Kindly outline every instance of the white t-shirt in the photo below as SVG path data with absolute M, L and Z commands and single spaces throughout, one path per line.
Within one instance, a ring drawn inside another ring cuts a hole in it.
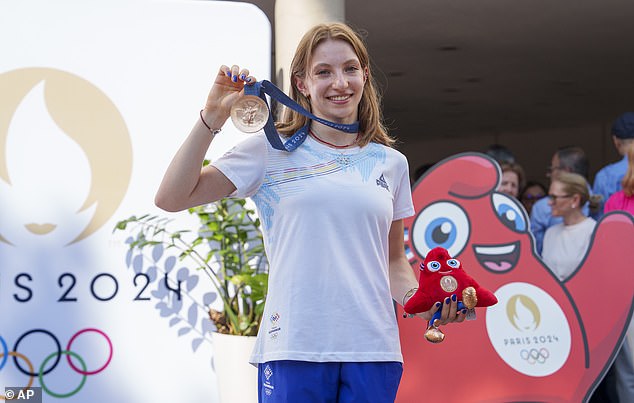
M 591 218 L 587 218 L 579 223 L 572 225 L 557 224 L 547 229 L 544 237 L 542 258 L 550 269 L 561 281 L 565 281 L 576 270 L 589 247 L 590 239 L 596 224 L 595 220 Z
M 414 215 L 406 157 L 394 149 L 373 143 L 361 148 L 335 150 L 309 138 L 296 150 L 290 153 L 273 149 L 262 133 L 244 141 L 212 164 L 231 180 L 237 189 L 233 197 L 250 197 L 254 200 L 262 223 L 265 246 L 270 266 L 268 295 L 255 349 L 250 361 L 255 364 L 274 360 L 325 361 L 402 361 L 397 325 L 390 292 L 388 270 L 388 235 L 392 221 Z

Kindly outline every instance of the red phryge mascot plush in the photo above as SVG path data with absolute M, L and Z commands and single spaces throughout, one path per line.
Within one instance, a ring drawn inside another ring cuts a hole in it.
M 412 297 L 405 303 L 404 310 L 407 314 L 413 314 L 428 311 L 435 302 L 442 301 L 455 294 L 459 298 L 458 309 L 472 309 L 476 307 L 487 307 L 496 304 L 498 300 L 494 294 L 481 286 L 463 270 L 460 262 L 450 256 L 448 251 L 441 247 L 436 247 L 428 253 L 420 267 L 419 287 Z M 440 317 L 440 309 L 430 320 L 425 336 L 428 341 L 436 343 L 443 341 L 444 335 L 433 322 Z

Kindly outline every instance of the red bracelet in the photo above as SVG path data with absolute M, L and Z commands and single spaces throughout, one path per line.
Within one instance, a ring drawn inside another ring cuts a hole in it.
M 203 117 L 203 109 L 201 109 L 200 112 L 200 118 L 205 127 L 208 129 L 213 136 L 217 135 L 221 130 L 222 129 L 211 129 L 211 128 L 206 122 Z

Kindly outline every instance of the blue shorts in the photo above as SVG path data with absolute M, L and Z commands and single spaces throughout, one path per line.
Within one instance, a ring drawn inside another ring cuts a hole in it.
M 258 398 L 260 403 L 379 403 L 394 403 L 403 370 L 402 362 L 311 362 L 282 360 L 258 364 Z

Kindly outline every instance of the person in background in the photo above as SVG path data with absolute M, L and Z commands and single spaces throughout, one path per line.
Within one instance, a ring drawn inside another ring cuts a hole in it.
M 500 184 L 497 190 L 518 199 L 520 190 L 524 188 L 525 178 L 524 171 L 520 165 L 516 163 L 502 163 L 500 164 L 502 175 Z
M 604 206 L 604 213 L 616 210 L 626 211 L 633 215 L 634 215 L 634 143 L 631 144 L 626 154 L 628 163 L 626 172 L 621 181 L 621 190 L 614 193 L 608 198 Z
M 625 156 L 627 159 L 627 169 L 621 181 L 621 189 L 612 194 L 605 203 L 603 211 L 605 213 L 616 210 L 626 211 L 634 216 L 634 142 L 629 147 Z
M 603 196 L 603 202 L 606 202 L 611 195 L 621 189 L 621 182 L 628 165 L 627 150 L 634 145 L 634 112 L 625 112 L 616 119 L 612 125 L 611 132 L 614 145 L 617 151 L 623 158 L 619 161 L 608 165 L 599 170 L 595 176 L 593 187 L 593 193 Z
M 614 361 L 604 378 L 595 391 L 589 403 L 599 403 L 607 401 L 622 402 L 634 402 L 634 365 L 632 357 L 631 338 L 631 334 L 625 340 Z M 634 144 L 631 144 L 626 154 L 628 163 L 626 172 L 621 181 L 622 189 L 611 195 L 604 206 L 604 213 L 618 210 L 628 212 L 634 216 Z
M 178 211 L 228 197 L 252 197 L 261 220 L 269 268 L 268 292 L 263 317 L 273 319 L 262 322 L 250 362 L 258 366 L 260 401 L 266 403 L 321 401 L 344 402 L 394 402 L 403 369 L 397 322 L 392 301 L 405 304 L 419 284 L 404 252 L 404 218 L 414 214 L 406 156 L 391 147 L 395 140 L 386 131 L 367 49 L 361 37 L 345 23 L 319 24 L 308 30 L 299 43 L 290 68 L 290 97 L 318 117 L 339 124 L 359 123 L 358 133 L 345 133 L 286 108 L 276 127 L 285 140 L 307 125 L 309 136 L 292 152 L 274 149 L 262 132 L 248 137 L 218 159 L 202 168 L 204 157 L 216 134 L 230 116 L 231 107 L 243 94 L 244 86 L 257 82 L 248 70 L 237 65 L 220 67 L 198 120 L 168 167 L 155 198 L 156 205 L 168 211 Z M 442 314 L 438 324 L 464 321 L 466 310 L 457 311 L 457 300 L 454 294 L 420 316 L 428 321 L 439 308 Z
M 499 164 L 506 163 L 512 164 L 516 162 L 516 159 L 513 153 L 506 146 L 499 144 L 492 144 L 485 150 L 485 154 L 496 160 Z
M 411 178 L 411 183 L 412 183 L 414 187 L 415 185 L 422 176 L 431 168 L 436 164 L 434 163 L 424 163 L 416 168 L 412 173 Z
M 590 196 L 588 183 L 582 175 L 566 172 L 561 172 L 552 177 L 547 199 L 552 211 L 552 216 L 562 218 L 561 222 L 550 227 L 546 230 L 543 241 L 543 249 L 542 258 L 548 267 L 561 281 L 565 281 L 578 267 L 588 248 L 591 236 L 597 222 L 582 212 L 582 206 L 588 203 L 591 210 L 600 209 L 599 196 Z
M 564 172 L 576 173 L 587 179 L 588 173 L 588 161 L 585 153 L 582 148 L 575 146 L 567 146 L 559 149 L 554 153 L 551 161 L 551 165 L 547 170 L 546 176 L 549 178 L 554 175 Z M 537 253 L 541 255 L 544 235 L 548 228 L 563 221 L 561 217 L 551 215 L 551 207 L 547 198 L 544 198 L 535 202 L 532 208 L 530 216 L 530 228 L 535 240 L 535 245 Z M 586 216 L 590 214 L 587 206 L 583 206 L 582 211 Z M 600 211 L 594 214 L 600 214 Z
M 523 205 L 529 215 L 530 216 L 534 203 L 543 198 L 547 195 L 547 190 L 544 185 L 538 182 L 534 181 L 529 181 L 523 189 L 520 194 L 520 201 Z
M 543 260 L 551 271 L 558 277 L 560 281 L 565 282 L 578 268 L 588 249 L 596 221 L 582 213 L 580 206 L 588 202 L 591 210 L 599 209 L 601 196 L 597 195 L 590 196 L 585 178 L 578 174 L 561 172 L 552 178 L 548 196 L 553 216 L 563 217 L 563 222 L 552 226 L 545 232 L 543 247 Z M 618 352 L 614 362 L 594 392 L 589 402 L 593 403 L 614 402 L 634 402 L 634 371 L 632 367 L 632 355 L 626 339 Z

